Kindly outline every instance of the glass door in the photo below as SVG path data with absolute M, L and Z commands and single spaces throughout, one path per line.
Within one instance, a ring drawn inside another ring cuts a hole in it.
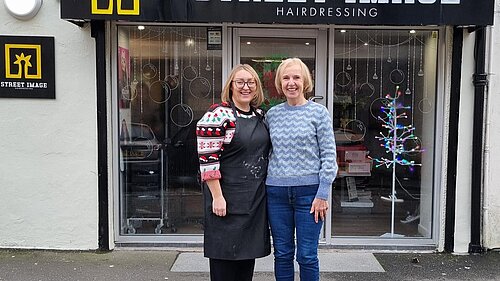
M 235 49 L 233 53 L 233 60 L 234 64 L 243 63 L 251 65 L 258 73 L 262 82 L 264 93 L 266 98 L 263 108 L 268 109 L 275 105 L 284 101 L 284 97 L 279 95 L 274 86 L 275 71 L 283 59 L 294 57 L 300 58 L 310 68 L 314 82 L 314 91 L 307 98 L 314 96 L 325 97 L 318 102 L 326 104 L 326 58 L 326 32 L 315 30 L 306 29 L 302 30 L 260 29 L 252 29 L 240 28 L 233 31 L 233 45 Z M 300 38 L 297 34 L 301 34 Z
M 263 105 L 263 109 L 268 109 L 284 101 L 285 97 L 278 93 L 275 87 L 275 73 L 277 68 L 283 59 L 296 57 L 299 58 L 307 65 L 311 72 L 314 86 L 313 91 L 306 97 L 326 106 L 328 104 L 327 85 L 327 54 L 328 50 L 327 37 L 327 31 L 315 29 L 260 29 L 241 28 L 233 30 L 233 64 L 243 63 L 251 65 L 258 73 L 263 85 L 264 94 L 266 99 Z M 327 220 L 323 232 L 322 237 L 329 237 L 331 234 L 331 221 Z M 332 109 L 329 110 L 332 115 Z

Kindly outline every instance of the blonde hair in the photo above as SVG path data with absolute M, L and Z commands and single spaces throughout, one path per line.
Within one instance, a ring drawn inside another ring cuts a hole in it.
M 276 72 L 275 81 L 275 86 L 277 90 L 280 94 L 284 94 L 283 93 L 281 82 L 281 78 L 285 69 L 290 66 L 295 65 L 299 65 L 301 69 L 301 73 L 303 81 L 303 93 L 306 94 L 313 92 L 313 88 L 312 77 L 309 68 L 303 63 L 301 59 L 297 58 L 289 58 L 282 61 L 282 62 L 278 67 Z
M 253 68 L 253 67 L 247 64 L 239 64 L 234 66 L 227 80 L 226 81 L 221 94 L 221 100 L 224 102 L 232 102 L 232 90 L 231 85 L 237 72 L 241 70 L 244 70 L 251 74 L 253 78 L 256 82 L 256 86 L 255 91 L 256 93 L 250 104 L 252 107 L 257 108 L 262 104 L 264 100 L 264 96 L 262 88 L 262 84 L 257 73 Z

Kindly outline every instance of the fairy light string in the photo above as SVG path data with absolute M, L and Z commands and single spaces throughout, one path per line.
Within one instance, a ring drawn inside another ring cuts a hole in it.
M 379 98 L 382 98 L 383 94 L 383 65 L 384 47 L 384 34 L 382 34 L 381 39 L 381 46 L 380 63 L 380 87 Z
M 377 34 L 375 34 L 374 37 L 374 69 L 374 73 L 372 77 L 373 80 L 378 80 L 377 69 L 377 50 L 376 46 L 377 38 Z
M 351 32 L 348 32 L 348 63 L 346 67 L 346 71 L 347 70 L 349 71 L 352 70 L 351 61 Z
M 407 80 L 405 93 L 406 95 L 410 95 L 412 93 L 410 89 L 410 72 L 411 58 L 410 54 L 411 50 L 411 35 L 409 32 L 408 39 L 407 58 L 407 72 L 406 76 L 409 78 Z
M 356 106 L 357 101 L 358 79 L 358 39 L 359 41 L 357 30 L 355 33 L 355 39 L 356 37 L 355 44 L 355 63 L 354 86 L 355 84 L 354 91 L 354 105 Z M 357 118 L 356 113 L 356 109 L 355 111 L 354 116 L 355 120 Z
M 416 36 L 413 36 L 412 41 L 413 39 L 413 64 L 412 71 L 413 69 L 412 76 L 412 94 L 413 92 L 412 99 L 412 103 L 411 107 L 412 109 L 411 124 L 414 125 L 414 118 L 415 100 L 415 75 L 416 57 Z

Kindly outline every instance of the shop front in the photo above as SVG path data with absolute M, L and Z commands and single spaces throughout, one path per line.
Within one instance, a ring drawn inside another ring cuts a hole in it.
M 210 105 L 220 101 L 221 88 L 232 66 L 245 62 L 256 69 L 262 81 L 266 98 L 263 108 L 267 109 L 285 100 L 274 88 L 274 75 L 277 67 L 284 58 L 300 57 L 313 73 L 314 90 L 308 98 L 326 106 L 331 114 L 337 147 L 338 176 L 333 185 L 330 199 L 331 211 L 323 229 L 321 242 L 326 245 L 412 247 L 435 249 L 443 232 L 443 220 L 448 134 L 445 122 L 449 113 L 452 27 L 492 24 L 493 1 L 440 0 L 396 1 L 285 1 L 140 1 L 89 1 L 61 1 L 61 17 L 69 20 L 101 22 L 106 35 L 105 53 L 108 63 L 105 71 L 111 86 L 105 95 L 108 99 L 110 127 L 106 128 L 110 142 L 109 172 L 111 196 L 113 240 L 118 245 L 151 244 L 202 243 L 203 231 L 202 195 L 198 179 L 198 162 L 195 126 Z

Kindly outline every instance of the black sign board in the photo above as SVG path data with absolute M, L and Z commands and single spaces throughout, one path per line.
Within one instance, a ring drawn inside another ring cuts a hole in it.
M 54 37 L 0 36 L 0 97 L 5 98 L 40 98 L 55 99 L 55 84 Z
M 61 18 L 71 20 L 90 20 L 94 19 L 109 20 L 121 20 L 151 22 L 179 22 L 220 23 L 224 22 L 241 23 L 272 23 L 295 24 L 338 24 L 361 25 L 493 25 L 494 0 L 61 0 Z

